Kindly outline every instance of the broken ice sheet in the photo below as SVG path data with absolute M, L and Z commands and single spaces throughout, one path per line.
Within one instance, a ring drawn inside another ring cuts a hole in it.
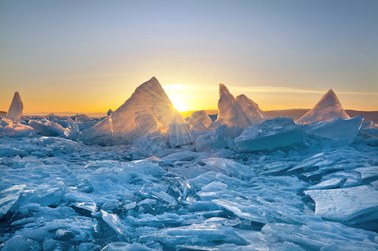
M 359 216 L 370 215 L 367 217 L 371 220 L 378 220 L 378 191 L 367 186 L 359 186 L 357 187 L 317 190 L 309 190 L 304 192 L 305 194 L 310 196 L 314 200 L 316 205 L 315 214 L 322 217 L 335 220 L 346 221 L 352 220 L 357 221 Z
M 19 198 L 21 194 L 25 187 L 25 185 L 15 185 L 13 186 L 8 188 L 4 190 L 0 191 L 0 218 L 2 218 L 11 208 L 16 202 Z

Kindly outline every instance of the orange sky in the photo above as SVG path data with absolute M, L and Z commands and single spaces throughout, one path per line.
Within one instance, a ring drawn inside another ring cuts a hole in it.
M 19 91 L 23 100 L 25 113 L 53 112 L 104 113 L 110 108 L 114 110 L 127 100 L 138 85 L 156 76 L 176 105 L 181 110 L 213 109 L 217 107 L 219 82 L 225 84 L 235 96 L 243 93 L 259 104 L 263 110 L 298 108 L 311 108 L 329 88 L 334 90 L 345 108 L 360 110 L 378 110 L 378 1 L 348 1 L 344 2 L 323 0 L 315 1 L 292 0 L 289 5 L 286 1 L 236 1 L 218 0 L 196 1 L 99 1 L 47 1 L 5 0 L 0 2 L 0 110 L 8 110 L 14 91 Z
M 88 86 L 84 89 L 80 89 L 74 92 L 74 86 L 69 86 L 65 89 L 59 92 L 54 92 L 54 88 L 47 88 L 43 91 L 36 90 L 32 85 L 20 92 L 24 105 L 24 113 L 54 112 L 105 113 L 109 109 L 115 110 L 128 99 L 137 85 L 125 85 L 120 83 L 111 85 L 102 85 L 95 88 Z M 286 87 L 250 86 L 238 86 L 225 83 L 228 87 L 234 96 L 244 93 L 250 98 L 259 104 L 260 108 L 264 110 L 286 109 L 299 108 L 311 108 L 328 89 L 298 89 Z M 218 84 L 190 84 L 181 82 L 177 83 L 162 84 L 166 92 L 175 106 L 180 111 L 196 110 L 205 109 L 217 109 L 218 93 Z M 368 93 L 338 90 L 335 91 L 344 107 L 359 110 L 378 110 L 375 102 L 378 98 L 377 93 Z M 7 98 L 1 99 L 0 106 L 0 110 L 6 111 L 10 104 L 13 94 L 12 90 L 7 90 Z M 1 96 L 5 97 L 4 92 Z

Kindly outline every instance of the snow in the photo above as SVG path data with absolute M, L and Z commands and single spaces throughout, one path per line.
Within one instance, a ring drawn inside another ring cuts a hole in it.
M 186 144 L 190 142 L 189 129 L 185 129 L 185 120 L 174 108 L 171 102 L 157 79 L 154 77 L 148 81 L 139 86 L 125 103 L 103 120 L 83 133 L 82 140 L 87 143 L 92 144 L 113 145 L 129 143 L 143 136 L 151 134 L 173 132 L 173 136 L 170 137 L 171 144 L 175 147 L 181 144 Z
M 336 119 L 338 118 L 343 119 L 350 119 L 349 115 L 345 112 L 339 100 L 334 91 L 331 88 L 327 93 L 323 95 L 319 102 L 309 111 L 305 114 L 296 122 L 304 124 L 322 121 L 326 121 Z
M 244 94 L 240 95 L 235 98 L 229 91 L 225 85 L 219 83 L 219 90 L 218 113 L 218 117 L 215 124 L 223 124 L 232 127 L 239 127 L 244 128 L 264 120 L 265 116 L 257 104 L 251 100 L 246 96 Z
M 22 115 L 23 109 L 23 103 L 20 96 L 19 92 L 15 92 L 10 106 L 6 115 L 6 119 L 7 118 L 13 121 L 18 122 L 20 119 Z

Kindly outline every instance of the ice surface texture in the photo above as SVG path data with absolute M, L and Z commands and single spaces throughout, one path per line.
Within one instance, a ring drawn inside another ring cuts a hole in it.
M 177 148 L 160 148 L 154 156 L 141 154 L 139 147 L 149 147 L 145 145 L 101 147 L 96 145 L 88 145 L 58 136 L 54 137 L 35 134 L 29 137 L 0 137 L 0 250 L 12 250 L 32 248 L 36 250 L 243 250 L 317 250 L 344 249 L 346 244 L 349 250 L 377 250 L 378 244 L 377 186 L 378 180 L 377 147 L 368 145 L 362 138 L 350 145 L 318 145 L 266 152 L 242 153 L 237 150 L 220 149 L 209 152 L 199 152 Z M 260 127 L 262 135 L 279 133 L 280 128 Z

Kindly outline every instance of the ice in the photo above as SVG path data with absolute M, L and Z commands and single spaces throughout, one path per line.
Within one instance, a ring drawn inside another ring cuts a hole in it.
M 50 121 L 46 119 L 45 119 L 37 121 L 38 120 L 30 120 L 29 122 L 29 126 L 30 126 L 39 134 L 45 136 L 63 136 L 65 132 L 65 128 L 63 127 L 59 124 L 55 122 Z
M 24 237 L 19 235 L 16 235 L 6 242 L 5 243 L 4 247 L 1 249 L 4 251 L 8 251 L 21 250 L 19 251 L 28 250 L 41 250 L 41 246 L 35 241 Z
M 196 159 L 200 156 L 198 153 L 190 151 L 186 151 L 185 150 L 178 152 L 165 156 L 161 158 L 162 163 L 165 165 L 170 166 L 168 165 L 173 165 L 178 162 L 192 161 Z
M 277 223 L 270 223 L 265 225 L 262 230 L 269 245 L 278 245 L 283 242 L 291 242 L 296 244 L 306 250 L 375 250 L 378 248 L 377 239 L 377 234 L 373 232 L 348 227 L 339 223 L 332 222 L 314 221 L 310 220 L 306 225 L 296 225 Z
M 19 92 L 15 92 L 10 106 L 6 115 L 6 119 L 7 118 L 13 121 L 18 122 L 20 119 L 22 115 L 23 109 L 23 103 L 20 96 Z
M 189 124 L 187 123 L 176 123 L 174 122 L 169 125 L 169 142 L 170 146 L 174 148 L 177 147 L 187 145 L 193 143 L 193 139 L 191 133 L 190 134 Z
M 71 117 L 75 122 L 85 122 L 96 121 L 96 119 L 88 116 L 84 114 L 77 114 Z
M 198 137 L 195 142 L 195 148 L 196 150 L 201 152 L 206 151 L 218 150 L 224 148 L 229 148 L 233 149 L 235 148 L 234 139 L 240 135 L 242 131 L 242 129 L 238 127 L 230 127 L 223 125 L 219 125 L 216 129 L 212 131 Z
M 110 243 L 100 250 L 103 251 L 152 251 L 154 250 L 150 248 L 138 243 L 132 243 L 132 244 L 125 242 L 112 242 L 114 243 Z
M 0 136 L 15 137 L 29 137 L 33 135 L 34 133 L 34 131 L 32 127 L 20 123 L 14 124 L 11 121 L 11 123 L 7 124 L 8 125 L 2 126 L 0 124 Z M 3 121 L 5 120 L 4 118 Z
M 320 189 L 325 189 L 334 188 L 343 187 L 341 186 L 345 183 L 346 179 L 345 177 L 334 177 L 336 178 L 331 178 L 321 182 L 315 185 L 309 187 L 309 189 L 315 189 L 313 190 Z
M 251 100 L 243 94 L 238 96 L 235 98 L 229 91 L 225 85 L 221 84 L 220 83 L 219 88 L 218 115 L 216 122 L 218 124 L 222 124 L 226 125 L 230 127 L 239 127 L 244 128 L 256 123 L 263 121 L 265 117 L 264 113 L 260 109 L 256 103 Z
M 212 122 L 211 118 L 208 116 L 205 110 L 201 110 L 199 111 L 193 112 L 189 120 L 190 128 L 193 131 L 202 131 L 207 130 Z
M 174 109 L 173 105 L 158 81 L 154 76 L 153 78 L 139 86 L 125 103 L 111 114 L 93 127 L 84 132 L 82 139 L 85 142 L 92 144 L 113 145 L 129 143 L 137 138 L 150 134 L 159 133 L 166 133 L 169 131 L 172 135 L 169 142 L 175 147 L 181 144 L 185 144 L 189 143 L 189 130 L 185 125 L 186 123 L 182 116 Z
M 323 121 L 327 121 L 339 118 L 342 119 L 350 119 L 349 115 L 345 112 L 339 100 L 334 91 L 331 88 L 320 100 L 312 109 L 305 114 L 296 122 L 304 124 Z
M 218 128 L 221 128 L 219 127 L 218 127 L 216 132 L 211 132 L 200 136 L 196 139 L 195 143 L 195 147 L 196 151 L 201 152 L 206 151 L 210 151 L 214 149 L 220 149 L 228 147 L 227 141 L 226 141 Z
M 0 137 L 0 250 L 14 250 L 32 247 L 38 250 L 211 250 L 376 250 L 378 245 L 377 146 L 371 144 L 370 138 L 357 136 L 352 144 L 334 144 L 333 140 L 304 133 L 301 142 L 264 151 L 241 151 L 235 147 L 234 140 L 243 132 L 241 128 L 222 125 L 204 130 L 197 135 L 197 144 L 202 139 L 202 152 L 190 145 L 169 146 L 169 125 L 167 131 L 143 136 L 127 145 L 102 146 L 84 144 L 77 138 L 64 134 L 71 127 L 77 132 L 72 123 L 93 123 L 100 119 L 79 115 L 70 117 L 50 115 L 46 117 L 23 117 L 17 125 L 25 125 L 30 119 L 43 124 L 50 121 L 64 128 L 63 134 L 53 136 L 44 136 L 34 133 L 29 135 L 13 137 L 5 135 Z M 291 126 L 306 131 L 317 124 L 295 125 L 292 120 L 280 118 L 255 125 L 262 135 L 275 135 Z
M 93 202 L 77 202 L 72 205 L 73 208 L 76 208 L 84 210 L 90 212 L 93 216 L 96 213 L 97 209 L 97 207 L 95 203 Z
M 205 165 L 203 169 L 211 171 L 215 171 L 226 174 L 227 175 L 231 177 L 235 177 L 239 179 L 244 180 L 248 179 L 255 175 L 255 170 L 252 168 L 238 163 L 232 160 L 221 158 L 209 158 L 209 159 L 202 160 Z
M 242 151 L 253 151 L 268 150 L 273 149 L 279 147 L 283 147 L 298 143 L 302 141 L 303 128 L 294 123 L 292 119 L 284 117 L 274 118 L 276 119 L 267 120 L 259 124 L 251 126 L 245 129 L 239 137 L 235 139 L 235 143 L 238 149 Z
M 359 221 L 358 217 L 369 215 L 369 220 L 373 221 L 378 219 L 378 215 L 377 211 L 378 207 L 378 191 L 367 186 L 359 186 L 357 187 L 343 188 L 319 190 L 309 190 L 304 192 L 305 194 L 310 196 L 316 203 L 315 215 L 330 219 L 342 221 Z
M 4 190 L 0 191 L 0 219 L 8 212 L 19 198 L 21 194 L 21 193 L 25 187 L 25 185 L 15 185 L 11 187 Z
M 240 218 L 243 219 L 249 220 L 255 222 L 263 223 L 267 223 L 268 219 L 262 215 L 266 214 L 264 212 L 264 208 L 260 205 L 252 205 L 254 204 L 247 205 L 246 206 L 242 199 L 239 202 L 230 200 L 220 199 L 214 199 L 213 202 L 217 205 L 233 213 Z
M 193 224 L 188 226 L 172 228 L 168 228 L 155 234 L 141 236 L 139 240 L 143 243 L 146 242 L 155 241 L 163 243 L 166 247 L 174 247 L 177 245 L 193 245 L 210 246 L 215 244 L 224 243 L 232 243 L 240 245 L 245 245 L 246 241 L 241 237 L 230 227 L 216 222 L 206 221 L 202 224 Z
M 70 118 L 68 118 L 68 125 L 66 129 L 65 127 L 64 133 L 65 137 L 72 139 L 74 139 L 74 140 L 80 137 L 80 135 L 81 135 L 79 126 Z
M 124 234 L 122 228 L 122 224 L 119 218 L 116 214 L 112 214 L 105 212 L 107 211 L 101 210 L 102 218 L 108 225 L 111 228 L 115 231 L 120 234 Z
M 377 179 L 378 177 L 378 166 L 373 166 L 369 167 L 363 167 L 355 169 L 355 171 L 359 172 L 361 176 L 361 179 L 365 180 L 369 179 Z
M 55 237 L 54 239 L 58 240 L 67 241 L 73 239 L 75 236 L 75 234 L 71 231 L 63 229 L 58 229 L 56 232 Z
M 348 144 L 352 142 L 356 137 L 358 133 L 363 119 L 360 115 L 351 119 L 336 119 L 331 121 L 319 122 L 315 124 L 309 126 L 305 133 L 309 134 L 314 135 L 334 141 L 340 143 L 344 143 Z

